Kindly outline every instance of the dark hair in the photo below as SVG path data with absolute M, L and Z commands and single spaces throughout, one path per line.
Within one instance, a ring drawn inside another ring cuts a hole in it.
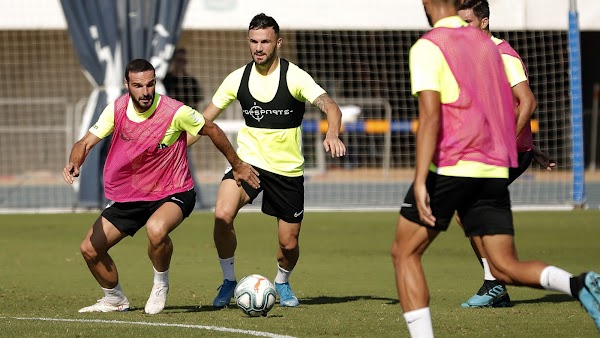
M 129 74 L 130 72 L 137 73 L 151 70 L 155 73 L 155 69 L 152 64 L 148 61 L 144 59 L 134 59 L 127 64 L 125 71 L 125 78 L 128 82 L 129 80 Z
M 272 28 L 277 36 L 279 33 L 280 29 L 278 24 L 275 20 L 275 19 L 263 13 L 261 13 L 254 16 L 249 25 L 249 30 L 260 29 Z
M 490 17 L 490 12 L 488 0 L 465 0 L 462 5 L 457 10 L 467 10 L 471 9 L 476 17 L 481 21 L 482 19 Z

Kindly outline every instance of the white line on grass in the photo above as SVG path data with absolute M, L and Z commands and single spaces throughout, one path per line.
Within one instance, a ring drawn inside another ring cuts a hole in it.
M 111 320 L 89 319 L 77 319 L 55 318 L 29 317 L 0 317 L 0 319 L 30 320 L 35 321 L 45 321 L 68 322 L 93 323 L 119 324 L 142 325 L 149 326 L 172 327 L 199 329 L 243 334 L 262 337 L 281 338 L 296 338 L 292 336 L 282 335 L 273 333 L 250 330 L 245 330 L 214 326 L 196 325 L 187 324 L 165 323 L 141 322 L 129 321 Z

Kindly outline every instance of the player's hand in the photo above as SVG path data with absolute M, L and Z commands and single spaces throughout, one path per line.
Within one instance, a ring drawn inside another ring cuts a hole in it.
M 556 163 L 552 160 L 549 158 L 548 154 L 542 151 L 538 148 L 533 146 L 532 150 L 533 156 L 533 160 L 541 166 L 547 169 L 548 170 L 552 170 L 554 166 L 555 167 Z
M 73 184 L 74 180 L 74 178 L 79 176 L 80 172 L 79 167 L 76 167 L 73 163 L 69 163 L 64 168 L 62 173 L 64 181 L 69 184 Z
M 258 171 L 248 164 L 242 161 L 240 164 L 233 168 L 233 175 L 236 182 L 238 186 L 241 186 L 241 182 L 242 180 L 246 182 L 251 186 L 256 189 L 260 187 L 260 182 L 259 175 Z
M 342 141 L 338 138 L 340 137 L 330 134 L 326 134 L 325 140 L 323 141 L 323 145 L 326 152 L 331 152 L 331 154 L 332 158 L 344 156 L 346 153 L 346 148 Z
M 430 198 L 425 185 L 424 184 L 420 185 L 413 185 L 413 189 L 417 206 L 419 212 L 420 220 L 425 224 L 429 226 L 434 226 L 435 224 L 436 218 L 432 215 L 432 211 L 430 205 Z

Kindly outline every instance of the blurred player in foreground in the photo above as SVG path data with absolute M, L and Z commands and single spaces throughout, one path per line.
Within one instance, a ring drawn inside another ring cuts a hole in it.
M 102 288 L 104 295 L 96 304 L 82 308 L 78 312 L 107 312 L 128 310 L 130 304 L 120 285 L 116 265 L 107 251 L 127 236 L 132 236 L 145 225 L 148 237 L 148 254 L 154 269 L 154 284 L 145 308 L 145 313 L 156 314 L 163 310 L 169 288 L 169 268 L 174 246 L 169 235 L 194 209 L 195 193 L 186 155 L 186 133 L 207 135 L 233 166 L 237 183 L 241 178 L 256 188 L 259 184 L 255 170 L 240 160 L 222 130 L 210 121 L 205 121 L 201 114 L 180 102 L 155 93 L 155 69 L 147 60 L 135 59 L 128 64 L 125 71 L 125 86 L 128 92 L 107 106 L 96 123 L 83 138 L 74 144 L 69 161 L 63 171 L 63 178 L 67 183 L 72 184 L 90 150 L 104 138 L 113 134 L 104 169 L 104 187 L 106 198 L 111 201 L 92 226 L 81 244 L 80 249 L 90 271 Z
M 526 171 L 534 159 L 540 165 L 550 170 L 556 165 L 548 156 L 534 145 L 530 120 L 537 106 L 536 100 L 530 88 L 526 68 L 518 53 L 505 41 L 492 36 L 489 27 L 489 20 L 490 12 L 488 0 L 465 0 L 458 10 L 459 16 L 471 26 L 478 28 L 488 35 L 497 46 L 501 54 L 506 74 L 512 89 L 513 96 L 515 101 L 518 162 L 518 167 L 509 169 L 509 185 Z M 467 308 L 472 307 L 505 307 L 511 305 L 509 296 L 504 284 L 499 282 L 491 273 L 482 244 L 478 237 L 472 237 L 470 241 L 474 251 L 478 258 L 484 270 L 484 282 L 478 292 L 460 306 Z M 458 218 L 457 222 L 463 226 Z
M 461 0 L 422 0 L 428 20 L 433 29 L 421 37 L 410 50 L 411 91 L 419 98 L 419 128 L 417 134 L 415 179 L 403 202 L 391 251 L 396 278 L 396 285 L 405 320 L 412 337 L 433 337 L 433 329 L 429 306 L 429 293 L 421 260 L 423 254 L 439 233 L 446 230 L 456 211 L 462 221 L 467 237 L 479 237 L 487 254 L 491 271 L 501 283 L 559 291 L 579 299 L 600 329 L 600 275 L 591 271 L 574 277 L 571 273 L 540 261 L 518 261 L 514 239 L 514 232 L 508 185 L 508 168 L 518 166 L 515 135 L 515 115 L 511 90 L 497 46 L 480 30 L 470 27 L 457 14 Z

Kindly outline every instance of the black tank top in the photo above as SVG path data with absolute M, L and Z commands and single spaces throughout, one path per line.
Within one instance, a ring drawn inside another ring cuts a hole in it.
M 300 127 L 305 110 L 305 103 L 298 100 L 292 96 L 287 85 L 287 73 L 289 66 L 289 62 L 284 59 L 280 59 L 280 74 L 279 85 L 275 97 L 269 102 L 260 102 L 251 95 L 248 84 L 253 61 L 246 65 L 242 79 L 237 94 L 237 98 L 241 105 L 244 118 L 247 126 L 256 128 L 285 129 Z

